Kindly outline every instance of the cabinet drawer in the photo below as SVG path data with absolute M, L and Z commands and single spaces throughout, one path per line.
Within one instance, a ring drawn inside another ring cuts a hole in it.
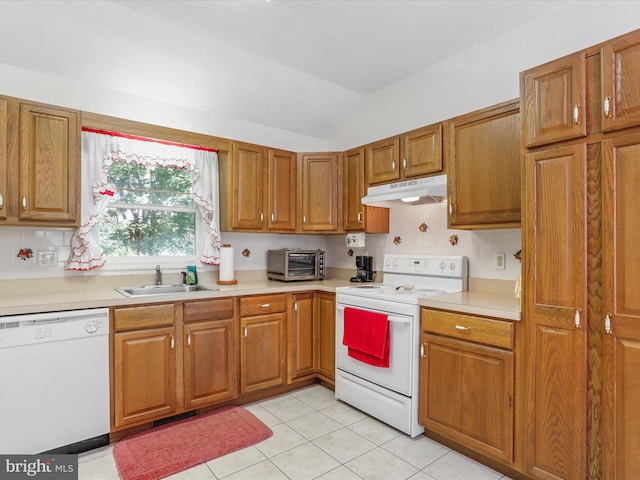
M 174 315 L 174 304 L 162 304 L 164 305 L 143 306 L 120 308 L 113 309 L 114 331 L 119 331 L 134 330 L 144 328 L 152 328 L 173 325 L 175 320 Z
M 283 293 L 282 295 L 265 295 L 240 298 L 240 316 L 249 316 L 280 312 L 284 312 L 286 309 L 286 297 Z
M 504 348 L 512 349 L 514 341 L 514 326 L 512 322 L 476 317 L 462 314 L 445 312 L 427 309 L 421 309 L 421 326 L 422 330 L 428 332 Z
M 230 297 L 230 298 L 193 302 L 188 302 L 184 304 L 184 323 L 203 321 L 232 319 L 234 315 L 234 299 Z

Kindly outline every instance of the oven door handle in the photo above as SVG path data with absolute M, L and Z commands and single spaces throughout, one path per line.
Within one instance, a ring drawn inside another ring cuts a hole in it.
M 396 323 L 402 323 L 407 324 L 411 323 L 411 319 L 406 317 L 401 317 L 390 315 L 388 315 L 388 321 Z M 344 312 L 345 307 L 343 306 L 337 306 L 337 310 L 343 312 Z M 367 310 L 362 310 L 365 311 Z

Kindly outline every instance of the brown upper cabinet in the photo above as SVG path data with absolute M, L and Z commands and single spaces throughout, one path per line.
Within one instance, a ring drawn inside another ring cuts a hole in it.
M 636 35 L 626 37 L 606 43 L 601 50 L 602 92 L 602 130 L 606 132 L 620 129 L 640 124 L 640 91 L 638 87 L 638 80 L 640 76 L 640 37 Z
M 511 101 L 454 118 L 450 123 L 449 140 L 449 148 L 447 152 L 449 208 L 449 227 L 464 229 L 497 228 L 516 228 L 520 227 L 521 195 L 520 126 L 519 99 Z
M 526 116 L 525 145 L 531 147 L 582 137 L 590 133 L 613 131 L 640 125 L 640 92 L 637 87 L 637 80 L 640 75 L 640 38 L 633 32 L 602 44 L 599 48 L 582 51 L 531 69 L 522 73 L 523 107 Z
M 442 144 L 443 138 L 443 123 L 433 124 L 393 137 L 375 142 L 366 146 L 366 173 L 367 185 L 387 183 L 407 178 L 420 177 L 443 172 Z
M 303 232 L 318 232 L 335 233 L 342 232 L 341 223 L 341 217 L 342 213 L 341 206 L 342 193 L 341 189 L 342 175 L 342 153 L 307 153 L 298 155 L 298 175 L 300 218 L 299 230 Z
M 349 232 L 362 231 L 369 233 L 389 233 L 389 208 L 366 206 L 361 203 L 361 199 L 366 195 L 365 174 L 365 148 L 361 147 L 344 152 L 344 172 L 343 195 L 344 202 L 343 211 L 343 218 L 344 230 Z
M 523 85 L 523 97 L 526 122 L 524 132 L 526 146 L 530 147 L 585 136 L 587 132 L 586 127 L 586 94 L 585 53 L 581 52 L 534 68 L 522 73 Z
M 227 200 L 221 210 L 221 230 L 291 232 L 295 231 L 296 179 L 296 157 L 295 153 L 282 150 L 270 149 L 256 145 L 234 142 L 229 156 L 220 160 L 221 184 L 221 196 Z
M 80 160 L 80 132 L 79 111 L 34 103 L 8 97 L 0 97 L 0 217 L 6 225 L 40 225 L 77 226 L 79 222 Z M 19 172 L 19 175 L 8 176 L 9 171 Z

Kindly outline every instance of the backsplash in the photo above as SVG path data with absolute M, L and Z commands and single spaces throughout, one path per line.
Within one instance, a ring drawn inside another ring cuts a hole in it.
M 405 205 L 399 203 L 390 208 L 390 234 L 378 234 L 366 235 L 364 248 L 353 248 L 353 256 L 349 256 L 344 236 L 339 237 L 328 237 L 329 265 L 333 267 L 355 269 L 355 255 L 370 255 L 374 257 L 374 268 L 379 271 L 383 267 L 381 263 L 385 253 L 405 254 L 461 255 L 469 258 L 469 277 L 506 280 L 516 280 L 520 274 L 522 264 L 513 256 L 521 247 L 521 229 L 480 230 L 472 231 L 447 229 L 447 204 Z M 496 253 L 504 253 L 505 257 L 504 269 L 495 269 L 494 262 Z
M 519 229 L 472 231 L 447 229 L 447 204 L 438 204 L 407 206 L 398 204 L 391 209 L 389 234 L 366 235 L 365 247 L 352 249 L 353 255 L 349 257 L 344 235 L 318 235 L 222 233 L 222 242 L 232 244 L 235 251 L 234 262 L 235 270 L 266 270 L 266 250 L 286 247 L 291 248 L 322 249 L 327 251 L 327 266 L 331 268 L 343 268 L 355 271 L 355 255 L 373 255 L 375 270 L 381 270 L 384 253 L 462 255 L 469 257 L 470 277 L 509 280 L 516 280 L 520 272 L 520 263 L 513 255 L 520 249 L 521 234 Z M 66 272 L 63 267 L 69 255 L 72 229 L 53 228 L 49 229 L 9 227 L 0 227 L 0 279 L 6 279 L 109 274 L 104 268 L 84 273 Z M 57 261 L 54 266 L 39 265 L 37 253 L 42 251 L 56 252 Z M 502 271 L 494 267 L 495 253 L 505 253 L 505 267 Z M 22 260 L 18 255 L 21 249 L 32 249 L 33 257 Z M 454 234 L 458 241 L 451 242 Z M 211 267 L 197 267 L 205 270 Z

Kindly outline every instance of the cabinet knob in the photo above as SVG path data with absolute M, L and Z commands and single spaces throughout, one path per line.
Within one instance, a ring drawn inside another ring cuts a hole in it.
M 580 123 L 579 110 L 580 112 L 580 105 L 576 104 L 573 109 L 573 120 L 575 125 L 579 125 Z
M 604 324 L 605 333 L 608 335 L 612 335 L 613 333 L 611 325 L 611 315 L 613 315 L 609 312 L 608 311 L 605 317 Z
M 603 111 L 606 118 L 610 118 L 611 116 L 611 97 L 607 96 L 604 98 L 603 105 Z

